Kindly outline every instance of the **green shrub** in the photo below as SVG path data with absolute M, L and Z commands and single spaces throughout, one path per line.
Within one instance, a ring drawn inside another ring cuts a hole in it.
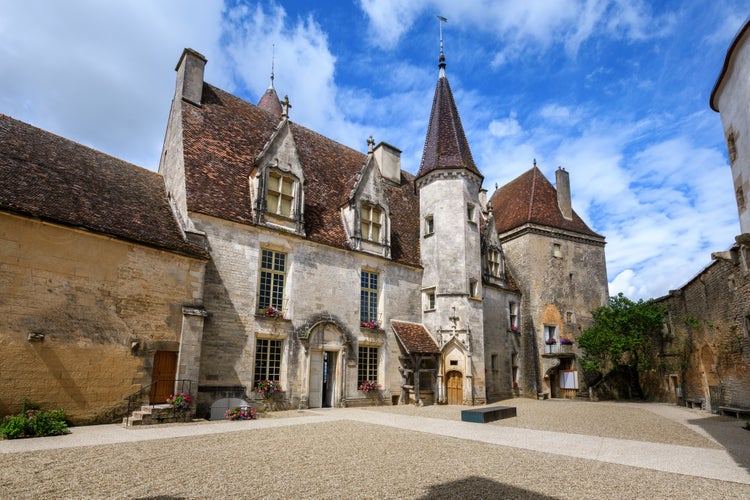
M 23 415 L 14 415 L 12 416 L 6 416 L 0 426 L 0 435 L 7 439 L 14 439 L 24 437 L 26 432 L 27 420 Z
M 46 411 L 42 410 L 37 406 L 24 401 L 23 410 L 19 414 L 11 416 L 6 416 L 0 424 L 0 435 L 7 439 L 13 439 L 27 437 L 36 437 L 57 435 L 69 433 L 66 417 L 63 410 Z

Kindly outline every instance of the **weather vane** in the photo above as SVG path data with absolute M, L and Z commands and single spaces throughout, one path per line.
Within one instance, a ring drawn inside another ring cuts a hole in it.
M 437 18 L 439 19 L 440 33 L 440 50 L 441 56 L 443 53 L 443 47 L 442 28 L 442 24 L 446 22 L 447 22 L 447 18 L 438 15 Z

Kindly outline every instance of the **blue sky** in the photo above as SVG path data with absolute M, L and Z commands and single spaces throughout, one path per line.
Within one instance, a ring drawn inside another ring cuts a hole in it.
M 174 68 L 184 46 L 193 48 L 207 56 L 206 80 L 255 103 L 269 83 L 272 47 L 275 43 L 275 86 L 279 95 L 290 95 L 291 119 L 364 152 L 368 135 L 402 148 L 402 167 L 411 172 L 418 170 L 437 74 L 438 14 L 448 18 L 443 30 L 448 75 L 474 157 L 489 191 L 530 169 L 534 160 L 551 181 L 558 165 L 570 171 L 574 208 L 593 229 L 607 237 L 607 262 L 611 294 L 622 292 L 635 299 L 660 296 L 683 284 L 710 262 L 710 252 L 727 249 L 740 231 L 719 115 L 709 109 L 708 98 L 732 38 L 750 12 L 743 2 L 731 0 L 659 1 L 618 0 L 500 1 L 476 0 L 390 0 L 250 2 L 195 1 L 61 2 L 0 0 L 0 112 L 150 169 L 156 170 L 174 85 Z

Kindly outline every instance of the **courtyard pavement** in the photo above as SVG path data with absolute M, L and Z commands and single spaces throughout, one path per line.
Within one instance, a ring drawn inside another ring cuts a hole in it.
M 736 461 L 737 454 L 720 446 L 715 449 L 577 434 L 464 422 L 441 418 L 431 418 L 370 409 L 335 408 L 285 412 L 285 418 L 264 418 L 252 421 L 196 421 L 192 423 L 151 426 L 129 429 L 117 424 L 72 427 L 69 435 L 27 439 L 0 441 L 0 454 L 16 453 L 136 442 L 298 426 L 307 424 L 351 421 L 508 447 L 698 477 L 746 484 L 750 484 L 749 464 Z M 651 407 L 665 417 L 702 432 L 691 421 L 695 421 L 695 412 L 687 413 L 686 409 L 661 405 Z M 734 444 L 742 448 L 750 441 Z

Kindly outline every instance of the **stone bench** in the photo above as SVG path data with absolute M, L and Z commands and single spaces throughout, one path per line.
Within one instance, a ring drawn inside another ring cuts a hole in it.
M 461 413 L 461 420 L 465 422 L 481 423 L 485 423 L 493 421 L 517 416 L 516 407 L 504 406 L 496 406 L 492 407 L 487 407 L 463 410 Z
M 685 402 L 687 407 L 690 408 L 696 408 L 703 409 L 703 405 L 705 401 L 703 398 L 693 398 L 689 399 L 686 399 Z
M 750 408 L 744 408 L 725 406 L 719 406 L 719 411 L 722 416 L 726 413 L 733 413 L 738 420 L 740 417 L 740 415 L 750 415 Z

